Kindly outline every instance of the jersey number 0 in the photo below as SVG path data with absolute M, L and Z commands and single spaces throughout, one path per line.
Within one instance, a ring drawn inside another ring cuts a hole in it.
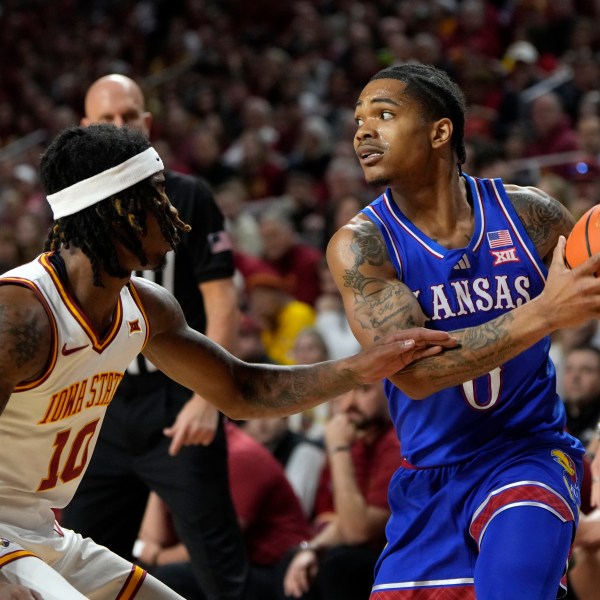
M 487 410 L 493 407 L 497 402 L 499 398 L 501 386 L 501 367 L 497 367 L 490 372 L 477 379 L 483 381 L 486 377 L 488 380 L 488 396 L 485 402 L 481 402 L 477 397 L 474 380 L 465 381 L 462 385 L 464 395 L 469 405 L 477 410 Z

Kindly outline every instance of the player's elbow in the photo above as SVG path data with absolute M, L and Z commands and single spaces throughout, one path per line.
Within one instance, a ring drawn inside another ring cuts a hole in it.
M 410 400 L 419 401 L 426 399 L 431 394 L 422 390 L 414 391 L 408 391 L 408 393 L 405 389 L 405 394 Z
M 234 421 L 247 420 L 254 417 L 249 416 L 248 412 L 243 405 L 234 405 L 221 410 L 223 414 L 228 418 Z
M 406 394 L 409 398 L 409 399 L 417 401 L 423 400 L 429 396 L 430 394 L 425 392 L 421 390 L 413 392 L 407 393 Z
M 230 403 L 226 408 L 222 409 L 223 414 L 233 421 L 248 420 L 258 418 L 265 416 L 264 412 L 259 407 L 247 402 L 244 396 L 240 395 L 236 402 Z
M 430 383 L 423 378 L 417 377 L 405 377 L 400 375 L 393 378 L 392 381 L 406 396 L 413 400 L 423 400 L 432 394 L 437 391 Z

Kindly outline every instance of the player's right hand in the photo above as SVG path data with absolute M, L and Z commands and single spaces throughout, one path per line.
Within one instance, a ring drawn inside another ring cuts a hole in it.
M 564 236 L 560 236 L 553 255 L 544 291 L 535 300 L 539 306 L 538 312 L 547 320 L 551 330 L 578 326 L 594 318 L 600 318 L 600 279 L 594 275 L 600 268 L 600 254 L 596 254 L 577 267 L 570 269 L 565 265 L 564 255 L 566 240 Z

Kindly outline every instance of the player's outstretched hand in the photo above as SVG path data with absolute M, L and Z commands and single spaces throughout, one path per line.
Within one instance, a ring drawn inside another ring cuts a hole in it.
M 37 592 L 30 589 L 24 586 L 16 584 L 12 584 L 0 582 L 0 600 L 42 600 L 42 596 Z
M 458 342 L 446 332 L 431 330 L 423 328 L 414 328 L 397 332 L 380 339 L 371 346 L 347 360 L 353 361 L 351 367 L 356 372 L 361 383 L 372 383 L 391 376 L 416 360 L 439 353 L 444 349 L 455 348 Z
M 548 319 L 551 330 L 567 327 L 573 327 L 584 323 L 593 318 L 600 318 L 600 278 L 594 275 L 600 268 L 600 254 L 595 255 L 571 270 L 565 265 L 564 252 L 566 241 L 565 237 L 561 235 L 555 249 L 546 284 L 543 293 L 535 300 L 539 302 L 539 312 Z

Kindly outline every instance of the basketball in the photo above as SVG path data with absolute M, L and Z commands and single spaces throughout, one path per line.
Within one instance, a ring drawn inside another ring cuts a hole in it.
M 565 262 L 569 268 L 573 268 L 581 264 L 591 256 L 600 252 L 600 204 L 589 209 L 576 223 L 567 239 L 565 251 Z M 600 276 L 600 269 L 595 275 Z

